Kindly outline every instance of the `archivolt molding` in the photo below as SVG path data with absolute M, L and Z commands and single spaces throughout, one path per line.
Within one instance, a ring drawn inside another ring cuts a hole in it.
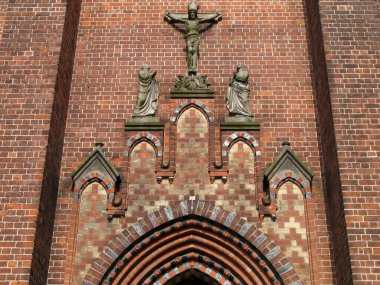
M 132 120 L 126 123 L 125 128 L 127 134 L 126 147 L 124 155 L 127 159 L 127 173 L 129 173 L 130 159 L 134 148 L 141 142 L 145 142 L 152 146 L 155 152 L 156 157 L 156 161 L 155 165 L 157 182 L 160 184 L 163 178 L 167 178 L 172 183 L 175 171 L 175 166 L 171 159 L 170 149 L 173 147 L 171 141 L 170 127 L 170 123 L 167 124 L 162 122 L 159 118 L 153 117 L 147 117 L 140 120 Z M 169 135 L 170 139 L 167 139 Z
M 94 284 L 170 284 L 171 279 L 180 278 L 190 271 L 208 276 L 216 284 L 300 284 L 299 279 L 290 263 L 281 252 L 279 247 L 251 224 L 239 218 L 235 214 L 224 210 L 220 207 L 208 202 L 196 201 L 182 201 L 150 214 L 145 218 L 133 224 L 116 237 L 112 241 L 103 251 L 100 257 L 92 265 L 83 283 L 87 285 Z

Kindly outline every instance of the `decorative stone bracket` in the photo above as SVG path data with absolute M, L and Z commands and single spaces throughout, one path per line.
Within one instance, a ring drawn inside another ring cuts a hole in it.
M 298 186 L 306 199 L 311 198 L 311 190 L 313 175 L 311 171 L 307 167 L 295 154 L 291 149 L 288 142 L 283 142 L 284 149 L 277 159 L 265 172 L 263 182 L 263 192 L 259 194 L 259 201 L 258 206 L 259 216 L 261 220 L 266 216 L 270 216 L 275 221 L 278 207 L 277 202 L 277 195 L 278 191 L 283 184 L 289 181 Z
M 124 216 L 127 209 L 127 193 L 120 190 L 121 179 L 119 174 L 117 171 L 107 159 L 101 149 L 103 145 L 102 143 L 96 143 L 96 147 L 90 154 L 86 160 L 82 163 L 72 175 L 72 189 L 74 198 L 79 199 L 87 186 L 95 182 L 101 184 L 107 192 L 107 211 L 108 219 L 111 219 L 116 216 Z

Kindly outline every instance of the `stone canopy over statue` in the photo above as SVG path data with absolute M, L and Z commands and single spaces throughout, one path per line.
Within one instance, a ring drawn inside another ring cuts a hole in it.
M 201 24 L 208 23 L 213 24 L 221 20 L 222 16 L 219 12 L 211 13 L 198 13 L 198 4 L 193 0 L 188 6 L 188 13 L 176 13 L 166 12 L 164 19 L 176 26 L 179 30 L 183 31 L 186 44 L 186 49 L 187 75 L 179 75 L 174 87 L 178 90 L 191 90 L 202 89 L 207 90 L 209 85 L 206 76 L 198 74 L 199 40 L 200 33 L 202 33 Z

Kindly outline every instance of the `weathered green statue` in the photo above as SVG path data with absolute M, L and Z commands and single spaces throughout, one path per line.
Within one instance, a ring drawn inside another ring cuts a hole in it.
M 205 23 L 215 23 L 222 19 L 222 15 L 218 12 L 209 14 L 198 14 L 198 4 L 193 0 L 188 7 L 188 15 L 184 14 L 175 13 L 167 12 L 165 15 L 165 19 L 169 22 L 174 24 L 179 23 L 185 24 L 186 28 L 184 37 L 186 42 L 187 57 L 187 61 L 188 75 L 197 75 L 197 66 L 199 50 L 199 44 L 200 24 Z
M 144 64 L 139 72 L 139 81 L 138 98 L 134 110 L 132 117 L 137 118 L 145 117 L 150 116 L 154 116 L 158 106 L 159 87 L 157 82 L 155 78 L 157 71 L 151 70 L 149 66 Z

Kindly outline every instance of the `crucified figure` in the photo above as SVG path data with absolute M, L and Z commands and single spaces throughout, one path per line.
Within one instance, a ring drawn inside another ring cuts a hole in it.
M 197 75 L 197 67 L 199 48 L 199 44 L 200 24 L 205 23 L 215 23 L 221 20 L 223 18 L 219 12 L 206 14 L 204 13 L 198 15 L 198 4 L 193 0 L 188 7 L 188 15 L 184 14 L 175 13 L 167 12 L 165 15 L 165 19 L 169 22 L 174 24 L 177 23 L 185 24 L 186 28 L 184 31 L 185 33 L 184 37 L 186 42 L 187 61 L 188 75 Z

